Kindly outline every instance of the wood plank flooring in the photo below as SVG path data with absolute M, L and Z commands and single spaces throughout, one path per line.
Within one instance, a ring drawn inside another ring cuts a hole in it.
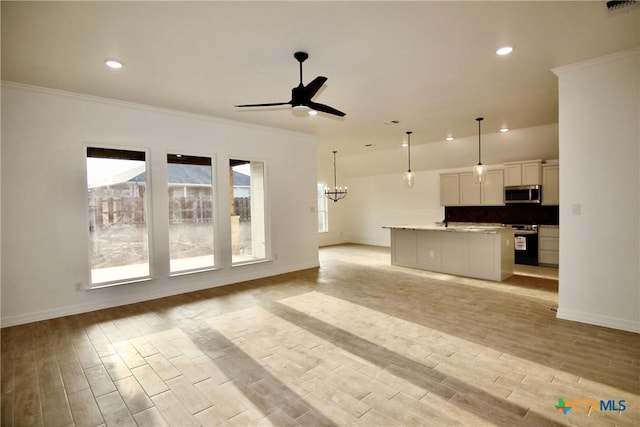
M 484 281 L 390 266 L 388 249 L 354 245 L 321 248 L 319 268 L 122 307 L 1 329 L 1 426 L 332 426 L 337 425 L 388 426 L 518 426 L 523 425 L 640 426 L 640 336 L 636 334 L 555 319 L 558 286 L 552 269 L 526 270 L 501 283 Z M 580 411 L 579 399 L 625 402 L 625 411 Z M 555 407 L 560 399 L 577 404 L 566 415 Z

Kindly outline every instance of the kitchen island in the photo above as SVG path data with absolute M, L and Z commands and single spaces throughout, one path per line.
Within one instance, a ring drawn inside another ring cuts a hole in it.
M 513 275 L 514 267 L 514 232 L 512 228 L 496 226 L 475 226 L 471 225 L 450 227 L 438 226 L 387 226 L 391 231 L 391 264 L 394 265 L 444 273 L 497 281 L 501 281 Z

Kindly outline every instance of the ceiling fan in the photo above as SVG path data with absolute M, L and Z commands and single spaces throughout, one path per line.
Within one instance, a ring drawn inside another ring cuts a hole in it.
M 320 88 L 322 87 L 327 80 L 327 77 L 319 76 L 305 86 L 302 82 L 302 64 L 308 57 L 307 52 L 294 52 L 294 58 L 299 62 L 300 74 L 300 84 L 292 89 L 291 101 L 285 102 L 236 105 L 236 107 L 263 107 L 285 105 L 291 105 L 294 110 L 305 110 L 310 113 L 313 111 L 317 112 L 321 112 L 342 117 L 346 115 L 345 113 L 327 105 L 313 102 L 312 99 Z

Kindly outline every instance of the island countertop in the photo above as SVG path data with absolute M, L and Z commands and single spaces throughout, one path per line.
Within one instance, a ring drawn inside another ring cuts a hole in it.
M 476 225 L 456 225 L 447 227 L 435 225 L 401 225 L 397 226 L 383 226 L 382 228 L 407 230 L 424 231 L 460 232 L 467 233 L 474 233 L 495 234 L 505 232 L 513 232 L 511 228 L 494 225 L 496 226 Z

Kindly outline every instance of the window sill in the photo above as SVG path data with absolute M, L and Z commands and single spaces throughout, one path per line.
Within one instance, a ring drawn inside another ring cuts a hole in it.
M 106 288 L 124 285 L 147 282 L 148 282 L 154 279 L 149 276 L 145 277 L 131 279 L 128 279 L 120 281 L 106 282 L 105 283 L 93 284 L 88 288 L 84 290 L 93 290 Z
M 265 259 L 252 260 L 242 261 L 235 263 L 232 264 L 231 268 L 239 267 L 258 264 L 266 263 L 271 262 L 274 260 L 270 258 L 263 258 Z
M 170 278 L 183 276 L 200 273 L 209 272 L 220 270 L 220 268 L 216 267 L 207 267 L 205 268 L 187 270 L 170 273 L 169 276 Z

